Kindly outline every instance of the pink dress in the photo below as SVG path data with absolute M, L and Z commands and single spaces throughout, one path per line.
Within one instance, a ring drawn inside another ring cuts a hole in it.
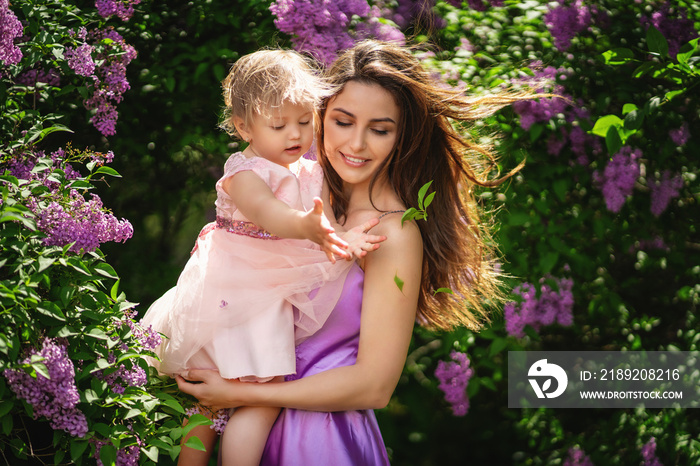
M 183 373 L 190 369 L 217 369 L 224 378 L 238 378 L 263 381 L 275 376 L 295 374 L 295 344 L 303 341 L 322 327 L 337 301 L 351 263 L 346 261 L 331 263 L 317 245 L 309 241 L 277 238 L 248 221 L 238 210 L 222 187 L 224 181 L 241 171 L 253 171 L 270 187 L 276 198 L 295 209 L 304 211 L 313 206 L 313 196 L 320 196 L 323 176 L 317 163 L 302 158 L 288 169 L 259 157 L 248 158 L 237 152 L 226 161 L 224 176 L 217 182 L 216 221 L 202 228 L 192 254 L 176 284 L 149 308 L 142 321 L 167 337 L 156 350 L 161 362 L 152 361 L 159 372 L 170 375 Z

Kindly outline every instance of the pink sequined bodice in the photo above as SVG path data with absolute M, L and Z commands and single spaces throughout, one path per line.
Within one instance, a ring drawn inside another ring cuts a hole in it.
M 295 209 L 303 211 L 307 211 L 313 207 L 313 198 L 321 195 L 323 176 L 322 171 L 317 162 L 302 158 L 293 164 L 288 169 L 260 157 L 253 157 L 249 158 L 239 152 L 230 156 L 224 167 L 224 175 L 216 184 L 217 197 L 216 204 L 217 223 L 228 224 L 232 222 L 249 221 L 238 209 L 223 188 L 224 181 L 241 171 L 253 171 L 269 186 L 276 198 Z

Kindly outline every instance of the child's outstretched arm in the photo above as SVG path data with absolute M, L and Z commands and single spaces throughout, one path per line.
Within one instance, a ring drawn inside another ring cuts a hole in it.
M 224 181 L 223 188 L 243 215 L 258 226 L 276 236 L 293 239 L 307 239 L 319 244 L 330 260 L 335 263 L 335 255 L 345 258 L 349 255 L 346 249 L 348 244 L 336 235 L 334 230 L 323 211 L 323 202 L 318 198 L 314 199 L 314 209 L 308 212 L 303 212 L 292 208 L 275 197 L 271 189 L 258 175 L 251 171 L 242 171 Z

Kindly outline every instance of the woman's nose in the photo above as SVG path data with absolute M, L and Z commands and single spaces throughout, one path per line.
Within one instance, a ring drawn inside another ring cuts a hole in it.
M 363 150 L 366 146 L 365 136 L 363 131 L 358 128 L 353 132 L 350 141 L 350 145 L 349 143 L 350 149 L 354 152 L 359 152 Z

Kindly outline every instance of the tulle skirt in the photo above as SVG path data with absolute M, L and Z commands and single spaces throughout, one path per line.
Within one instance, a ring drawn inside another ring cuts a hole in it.
M 306 240 L 264 239 L 233 233 L 210 224 L 202 230 L 194 251 L 174 287 L 151 305 L 142 321 L 167 337 L 156 351 L 161 361 L 152 362 L 161 373 L 173 375 L 197 368 L 216 369 L 226 378 L 264 378 L 295 373 L 295 346 L 321 328 L 338 300 L 351 262 L 341 261 L 332 264 L 321 250 Z

